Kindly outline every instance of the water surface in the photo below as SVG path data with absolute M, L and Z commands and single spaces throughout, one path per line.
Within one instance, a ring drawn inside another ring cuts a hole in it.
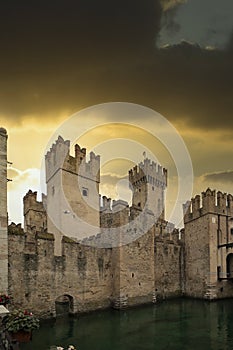
M 72 344 L 79 350 L 166 350 L 224 350 L 233 349 L 233 300 L 227 300 L 209 303 L 209 302 L 187 299 L 179 299 L 175 300 L 167 301 L 154 305 L 149 305 L 124 311 L 109 310 L 92 313 L 80 316 L 75 318 L 71 317 L 64 317 L 52 322 L 42 324 L 39 331 L 34 331 L 32 342 L 23 345 L 21 350 L 49 350 L 54 345 L 66 347 L 67 345 Z

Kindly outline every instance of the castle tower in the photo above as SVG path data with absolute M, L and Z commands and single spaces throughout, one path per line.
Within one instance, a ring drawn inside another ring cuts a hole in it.
M 213 190 L 208 188 L 201 196 L 197 195 L 183 206 L 185 230 L 184 238 L 185 248 L 185 294 L 189 296 L 210 299 L 223 298 L 228 297 L 233 295 L 233 285 L 232 283 L 233 275 L 233 199 L 232 195 Z
M 8 135 L 7 137 L 7 132 L 4 128 L 0 128 L 0 272 L 1 270 L 0 277 L 0 292 L 7 293 L 8 289 L 8 246 L 7 227 L 8 223 L 7 210 L 7 141 Z
M 45 158 L 46 170 L 47 196 L 47 212 L 48 218 L 47 222 L 48 228 L 48 232 L 55 233 L 55 255 L 61 255 L 61 240 L 63 235 L 77 239 L 81 239 L 99 233 L 100 222 L 99 213 L 99 187 L 100 177 L 99 173 L 100 165 L 100 157 L 91 152 L 89 161 L 86 161 L 86 148 L 81 149 L 79 145 L 75 145 L 75 156 L 70 156 L 70 141 L 64 141 L 60 136 L 47 153 Z
M 27 233 L 31 231 L 32 227 L 36 227 L 36 231 L 42 232 L 46 231 L 47 227 L 47 221 L 44 201 L 42 202 L 37 201 L 37 192 L 32 192 L 30 189 L 26 195 L 25 195 L 23 199 L 24 207 L 24 229 Z M 44 195 L 43 198 L 44 200 Z
M 165 195 L 164 193 L 167 186 L 167 171 L 166 169 L 147 158 L 139 164 L 129 171 L 129 180 L 133 190 L 132 207 L 136 208 L 140 210 L 147 209 L 153 212 L 153 213 L 157 221 L 158 218 L 164 219 L 165 213 L 164 209 L 165 205 Z

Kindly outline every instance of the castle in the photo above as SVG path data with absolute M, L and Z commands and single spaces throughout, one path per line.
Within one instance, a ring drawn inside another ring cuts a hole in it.
M 164 206 L 167 181 L 167 170 L 146 159 L 128 172 L 133 194 L 131 207 L 123 200 L 113 200 L 99 195 L 100 173 L 99 175 L 100 157 L 91 152 L 89 161 L 86 160 L 86 149 L 75 146 L 75 156 L 70 156 L 70 143 L 59 137 L 45 156 L 47 192 L 39 203 L 36 192 L 28 191 L 24 198 L 24 229 L 13 223 L 7 228 L 6 176 L 7 164 L 7 131 L 1 127 L 0 132 L 1 165 L 0 170 L 1 193 L 0 214 L 0 266 L 1 270 L 0 283 L 0 291 L 9 293 L 13 298 L 15 304 L 32 310 L 43 317 L 55 316 L 59 303 L 67 304 L 70 314 L 114 306 L 119 309 L 172 297 L 187 296 L 212 300 L 233 296 L 233 196 L 209 190 L 184 204 L 184 229 L 179 230 L 165 220 Z

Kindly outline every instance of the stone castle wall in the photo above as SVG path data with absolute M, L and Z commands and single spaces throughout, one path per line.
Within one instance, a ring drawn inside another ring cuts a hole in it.
M 171 297 L 178 297 L 184 294 L 183 283 L 184 285 L 184 276 L 183 253 L 183 246 L 182 241 L 177 240 L 165 239 L 161 237 L 156 237 L 154 247 L 155 251 L 154 268 L 155 294 L 159 299 L 163 299 Z
M 43 196 L 42 202 L 37 202 L 37 193 L 29 191 L 24 198 L 25 230 L 20 225 L 10 224 L 7 238 L 6 185 L 6 132 L 0 128 L 1 163 L 0 174 L 1 187 L 0 218 L 0 269 L 0 292 L 9 290 L 16 306 L 27 308 L 44 317 L 55 316 L 57 302 L 69 300 L 69 310 L 73 313 L 88 311 L 111 306 L 121 308 L 183 295 L 208 299 L 215 299 L 233 296 L 233 196 L 209 190 L 192 199 L 184 205 L 184 219 L 185 229 L 180 232 L 171 224 L 164 220 L 164 192 L 167 185 L 167 170 L 147 159 L 129 171 L 129 178 L 133 191 L 132 206 L 123 200 L 112 201 L 108 197 L 99 198 L 99 171 L 100 157 L 90 153 L 90 160 L 86 162 L 86 149 L 75 145 L 75 158 L 70 155 L 70 143 L 59 137 L 46 156 L 46 168 L 47 196 Z M 94 228 L 93 232 L 87 231 L 85 220 Z
M 8 289 L 8 245 L 7 228 L 8 224 L 7 209 L 7 138 L 7 134 L 6 129 L 0 128 L 0 293 L 7 293 Z
M 9 290 L 15 305 L 24 308 L 30 309 L 44 317 L 50 317 L 55 315 L 55 302 L 58 297 L 65 295 L 70 295 L 73 299 L 73 312 L 78 312 L 87 311 L 110 306 L 112 293 L 111 288 L 112 275 L 111 254 L 111 250 L 100 249 L 96 249 L 73 242 L 68 238 L 63 238 L 62 247 L 62 256 L 54 256 L 54 239 L 53 235 L 46 233 L 37 233 L 34 243 L 34 249 L 26 249 L 26 235 L 22 232 L 13 232 L 9 234 L 9 260 L 10 264 L 9 285 Z
M 175 270 L 179 263 L 181 246 L 179 242 L 165 240 L 163 244 L 155 240 L 155 228 L 130 244 L 121 247 L 109 248 L 98 248 L 85 245 L 75 242 L 67 237 L 63 237 L 62 246 L 62 256 L 54 256 L 54 236 L 45 232 L 36 232 L 34 242 L 27 243 L 27 235 L 19 225 L 10 225 L 9 230 L 9 291 L 13 298 L 15 305 L 32 310 L 43 317 L 55 316 L 55 304 L 57 299 L 62 296 L 71 296 L 73 305 L 71 312 L 83 312 L 112 306 L 119 308 L 150 302 L 151 303 L 156 299 L 156 295 L 166 297 L 181 295 L 178 285 L 181 278 L 180 269 Z M 162 275 L 157 274 L 159 270 L 163 271 Z
M 232 232 L 233 220 L 233 204 L 232 195 L 208 190 L 202 193 L 201 197 L 198 195 L 189 202 L 184 205 L 185 241 L 184 239 L 185 255 L 185 294 L 189 296 L 211 299 L 229 297 L 233 297 L 233 236 Z M 231 266 L 227 267 L 227 259 Z
M 125 232 L 121 227 L 122 223 L 126 224 L 140 215 L 142 209 L 129 208 L 125 201 L 114 201 L 111 205 L 111 200 L 105 197 L 102 202 L 101 219 L 101 226 L 110 230 L 114 227 L 119 229 L 117 238 L 120 242 L 126 234 L 132 239 L 125 245 L 102 248 L 98 247 L 98 241 L 102 246 L 105 238 L 102 233 L 79 242 L 63 236 L 62 243 L 62 254 L 58 256 L 54 255 L 54 236 L 42 228 L 43 216 L 37 221 L 41 206 L 36 200 L 36 193 L 29 192 L 25 197 L 26 208 L 30 200 L 30 206 L 37 210 L 25 210 L 25 220 L 29 216 L 36 225 L 29 233 L 25 233 L 19 225 L 10 225 L 9 230 L 9 291 L 14 297 L 14 302 L 21 306 L 30 308 L 37 313 L 47 317 L 55 314 L 55 307 L 56 301 L 63 296 L 69 296 L 72 300 L 72 312 L 82 312 L 112 306 L 120 308 L 182 295 L 208 299 L 232 297 L 233 293 L 233 277 L 227 269 L 227 258 L 231 253 L 233 257 L 233 244 L 232 231 L 233 227 L 232 212 L 232 195 L 224 196 L 218 192 L 208 190 L 202 194 L 202 199 L 199 195 L 184 205 L 185 217 L 185 229 L 180 232 L 175 229 L 173 225 L 161 220 L 152 225 L 148 232 L 142 234 L 144 221 L 141 226 L 133 225 Z M 150 215 L 142 218 L 148 220 L 153 217 L 149 210 Z

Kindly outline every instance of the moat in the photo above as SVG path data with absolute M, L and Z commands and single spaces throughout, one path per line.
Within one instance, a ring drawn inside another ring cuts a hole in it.
M 124 311 L 109 310 L 96 312 L 76 317 L 63 317 L 56 320 L 42 324 L 39 331 L 34 331 L 32 342 L 21 347 L 22 350 L 48 350 L 53 349 L 53 345 L 65 347 L 72 343 L 79 350 L 150 350 L 154 349 L 161 350 L 225 350 L 233 348 L 233 299 L 229 299 L 215 302 L 208 302 L 199 300 L 183 299 L 176 299 L 152 305 L 149 305 Z

